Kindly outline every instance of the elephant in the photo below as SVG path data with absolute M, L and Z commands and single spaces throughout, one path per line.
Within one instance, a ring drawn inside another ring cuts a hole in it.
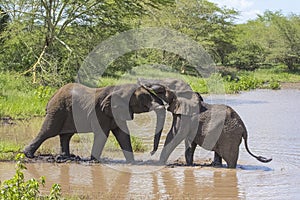
M 126 121 L 134 119 L 134 113 L 139 113 L 148 112 L 153 110 L 161 118 L 157 122 L 156 132 L 161 132 L 163 128 L 163 124 L 166 111 L 162 100 L 156 96 L 156 93 L 161 94 L 169 94 L 165 87 L 156 85 L 150 88 L 137 84 L 125 84 L 113 86 L 108 86 L 100 88 L 90 88 L 78 83 L 69 83 L 58 90 L 49 101 L 46 107 L 46 115 L 41 128 L 38 134 L 23 151 L 27 158 L 33 158 L 36 151 L 46 139 L 59 135 L 60 139 L 61 155 L 66 157 L 70 157 L 69 143 L 72 136 L 76 133 L 94 132 L 94 140 L 91 155 L 91 159 L 95 159 L 99 160 L 103 149 L 110 131 L 114 134 L 122 150 L 127 162 L 133 162 L 134 158 L 128 129 Z
M 182 81 L 174 80 L 145 80 L 141 82 L 148 86 L 160 84 L 168 88 L 174 92 L 177 98 L 169 99 L 164 99 L 164 96 L 160 96 L 169 104 L 168 111 L 172 112 L 173 119 L 172 126 L 167 135 L 164 146 L 161 153 L 159 163 L 165 164 L 169 156 L 179 143 L 185 140 L 186 151 L 185 152 L 185 157 L 187 165 L 193 165 L 193 157 L 196 146 L 199 145 L 205 149 L 214 151 L 215 155 L 213 165 L 218 166 L 222 166 L 222 157 L 226 162 L 228 168 L 236 168 L 239 152 L 239 146 L 243 137 L 247 152 L 261 162 L 269 162 L 272 160 L 261 156 L 257 156 L 250 152 L 247 142 L 247 130 L 240 116 L 229 106 L 222 104 L 206 104 L 200 94 L 191 90 L 187 84 Z M 175 103 L 172 99 L 176 99 Z M 156 146 L 155 141 L 153 146 Z
M 243 138 L 245 147 L 248 153 L 259 161 L 266 163 L 271 161 L 273 159 L 268 159 L 264 157 L 254 155 L 249 149 L 247 139 L 248 141 L 248 135 L 246 127 L 244 123 L 238 113 L 229 106 L 222 104 L 210 104 L 201 102 L 201 108 L 200 113 L 197 119 L 199 123 L 196 135 L 192 141 L 190 137 L 186 137 L 185 144 L 186 145 L 185 158 L 188 166 L 193 164 L 193 156 L 197 145 L 201 146 L 207 150 L 211 150 L 215 152 L 214 160 L 211 165 L 218 166 L 222 166 L 222 158 L 226 161 L 228 168 L 236 168 L 239 155 L 239 146 Z

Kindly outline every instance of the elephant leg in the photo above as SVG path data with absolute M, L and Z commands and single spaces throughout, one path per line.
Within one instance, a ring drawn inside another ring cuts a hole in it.
M 185 157 L 187 165 L 189 166 L 193 165 L 193 158 L 194 154 L 197 144 L 194 142 L 193 141 L 190 145 L 190 142 L 186 140 L 186 142 L 185 140 L 186 146 Z
M 25 156 L 29 158 L 33 158 L 36 151 L 45 140 L 49 138 L 53 137 L 59 134 L 62 128 L 66 117 L 66 113 L 63 111 L 59 112 L 57 112 L 53 114 L 47 114 L 44 121 L 41 129 L 39 133 L 35 139 L 33 139 L 29 145 L 25 147 L 24 152 Z
M 103 131 L 100 126 L 99 128 L 100 129 L 92 131 L 94 132 L 94 140 L 92 148 L 91 156 L 91 160 L 97 160 L 99 161 L 104 147 L 107 140 L 109 134 L 109 130 Z
M 70 157 L 70 150 L 69 146 L 70 142 L 71 139 L 74 134 L 75 133 L 69 133 L 67 134 L 61 134 L 59 135 L 60 137 L 61 154 L 63 156 Z
M 239 146 L 232 148 L 230 148 L 230 151 L 223 152 L 222 155 L 224 160 L 226 161 L 228 169 L 229 168 L 236 168 L 237 164 L 237 162 L 239 154 Z
M 161 109 L 159 110 L 155 110 L 157 120 L 156 125 L 155 133 L 154 138 L 154 144 L 153 149 L 150 154 L 152 155 L 157 151 L 159 144 L 161 136 L 162 130 L 163 132 L 163 128 L 165 121 L 166 115 L 166 111 L 165 109 Z
M 130 135 L 119 128 L 117 128 L 113 130 L 112 131 L 118 142 L 123 152 L 124 156 L 125 157 L 127 162 L 134 162 L 134 157 L 131 143 L 130 136 Z
M 160 156 L 160 162 L 161 164 L 165 164 L 170 155 L 174 150 L 184 139 L 189 138 L 194 138 L 197 133 L 198 126 L 199 124 L 198 120 L 196 116 L 190 116 L 177 115 L 174 120 L 174 117 L 173 120 L 174 124 L 173 122 L 172 128 L 167 137 L 164 148 L 163 149 Z M 170 140 L 172 141 L 167 141 L 169 136 L 174 138 L 172 139 Z
M 176 125 L 180 123 L 180 117 L 177 115 L 173 114 L 172 126 L 167 135 L 167 136 L 165 140 L 164 147 L 168 145 L 173 139 L 174 138 L 177 131 L 178 127 L 175 127 L 179 125 Z
M 220 167 L 222 166 L 222 158 L 215 150 L 214 155 L 214 159 L 211 165 L 213 166 Z

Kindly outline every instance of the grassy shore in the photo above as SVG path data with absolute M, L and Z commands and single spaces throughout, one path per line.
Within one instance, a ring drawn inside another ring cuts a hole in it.
M 136 82 L 137 77 L 154 78 L 161 78 L 170 77 L 181 78 L 191 85 L 192 89 L 202 94 L 222 92 L 231 93 L 236 93 L 243 91 L 260 88 L 267 89 L 280 89 L 282 83 L 290 82 L 291 83 L 300 82 L 300 73 L 293 73 L 286 71 L 283 66 L 279 66 L 270 68 L 260 69 L 251 72 L 247 71 L 237 71 L 233 69 L 220 69 L 219 72 L 214 74 L 208 78 L 200 78 L 176 73 L 168 71 L 164 71 L 151 68 L 134 69 L 120 78 L 119 79 L 107 77 L 103 77 L 99 80 L 98 87 L 129 82 Z M 31 118 L 37 116 L 45 116 L 45 108 L 48 101 L 57 89 L 47 86 L 43 86 L 36 84 L 32 84 L 30 78 L 10 73 L 0 73 L 0 118 L 23 119 Z
M 0 118 L 4 118 L 21 119 L 31 118 L 37 116 L 43 116 L 45 113 L 45 107 L 49 99 L 56 89 L 46 86 L 41 86 L 36 84 L 32 84 L 29 78 L 18 75 L 11 73 L 0 73 Z

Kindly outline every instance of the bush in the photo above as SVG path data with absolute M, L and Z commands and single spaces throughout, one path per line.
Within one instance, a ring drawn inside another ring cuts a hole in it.
M 17 162 L 16 167 L 16 173 L 12 179 L 6 180 L 1 183 L 0 192 L 0 199 L 2 200 L 13 199 L 24 199 L 28 200 L 43 199 L 49 199 L 53 200 L 62 198 L 61 197 L 61 189 L 60 185 L 56 184 L 53 185 L 49 195 L 43 196 L 40 193 L 39 189 L 40 185 L 44 186 L 45 184 L 45 177 L 41 176 L 39 180 L 37 180 L 33 178 L 25 182 L 23 170 L 26 170 L 26 166 L 24 164 L 24 154 L 18 154 L 15 158 Z
M 225 85 L 226 85 L 226 93 L 236 93 L 240 91 L 244 91 L 259 88 L 263 88 L 264 81 L 261 80 L 256 78 L 252 75 L 245 74 L 241 76 L 236 80 L 232 81 L 227 81 Z

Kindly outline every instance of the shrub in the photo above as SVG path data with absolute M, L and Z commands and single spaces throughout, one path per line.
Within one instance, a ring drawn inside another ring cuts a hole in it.
M 13 178 L 8 180 L 3 181 L 3 183 L 1 183 L 0 192 L 0 199 L 2 200 L 13 199 L 27 199 L 31 200 L 38 199 L 49 199 L 53 200 L 62 198 L 61 197 L 61 189 L 60 185 L 56 184 L 53 185 L 49 195 L 43 196 L 40 193 L 39 189 L 40 185 L 44 186 L 45 184 L 45 177 L 41 176 L 39 180 L 37 180 L 33 178 L 27 181 L 25 181 L 23 170 L 26 170 L 26 167 L 24 163 L 24 154 L 18 154 L 15 158 L 17 162 L 16 167 L 16 172 Z

